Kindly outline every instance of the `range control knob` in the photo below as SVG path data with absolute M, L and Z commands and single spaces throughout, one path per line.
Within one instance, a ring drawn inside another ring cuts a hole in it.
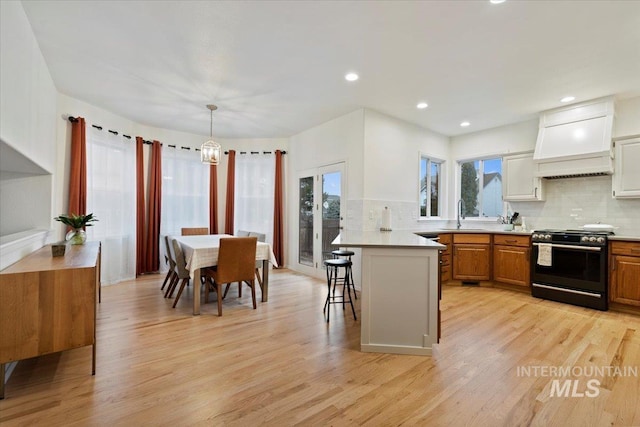
M 549 234 L 547 234 L 544 236 L 545 240 L 551 240 L 551 235 Z
M 589 241 L 592 242 L 596 242 L 596 237 L 592 236 L 590 238 L 589 236 Z
M 602 237 L 598 237 L 597 240 L 597 242 L 601 244 L 604 243 L 605 239 Z
M 581 239 L 582 242 L 587 242 L 589 241 L 589 237 L 585 236 L 584 235 Z
M 537 234 L 533 234 L 532 237 L 532 239 L 536 240 L 537 238 L 538 240 L 539 235 Z

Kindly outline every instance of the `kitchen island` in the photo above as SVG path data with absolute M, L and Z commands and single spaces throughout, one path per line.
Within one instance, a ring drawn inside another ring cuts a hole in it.
M 423 355 L 431 355 L 433 344 L 438 343 L 439 327 L 439 250 L 445 249 L 445 246 L 407 231 L 355 231 L 345 230 L 331 244 L 341 247 L 356 247 L 362 249 L 361 333 L 361 352 L 372 352 Z

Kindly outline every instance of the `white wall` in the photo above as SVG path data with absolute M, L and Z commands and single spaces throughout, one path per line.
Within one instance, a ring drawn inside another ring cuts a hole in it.
M 369 230 L 374 230 L 380 227 L 381 213 L 386 205 L 391 210 L 391 229 L 419 229 L 423 225 L 418 221 L 419 205 L 419 162 L 421 154 L 443 160 L 444 189 L 443 194 L 447 195 L 450 150 L 448 137 L 367 108 L 365 112 L 365 125 L 364 146 L 362 154 L 364 159 L 363 176 L 364 186 L 362 223 L 354 228 Z
M 55 170 L 56 134 L 55 128 L 57 91 L 20 2 L 15 1 L 3 2 L 0 6 L 0 134 L 3 156 L 10 154 L 16 161 L 9 165 L 34 163 L 40 172 L 34 173 L 30 170 L 20 177 L 3 175 L 0 185 L 0 235 L 5 236 L 33 229 L 50 230 L 52 223 L 52 174 Z M 22 163 L 22 158 L 30 159 Z
M 292 174 L 296 176 L 301 171 L 346 161 L 346 182 L 347 186 L 346 193 L 347 199 L 360 199 L 363 194 L 363 155 L 364 110 L 357 110 L 291 137 L 290 148 L 291 155 L 290 162 Z M 292 183 L 296 185 L 297 179 Z
M 636 97 L 617 101 L 615 107 L 614 137 L 619 137 L 640 134 L 640 96 Z
M 57 91 L 21 4 L 17 1 L 1 1 L 0 9 L 0 138 L 49 172 L 53 172 L 55 161 L 55 149 L 56 101 Z
M 508 125 L 486 130 L 472 133 L 451 138 L 451 159 L 455 162 L 463 160 L 499 155 L 520 153 L 534 150 L 538 132 L 538 119 L 527 121 Z

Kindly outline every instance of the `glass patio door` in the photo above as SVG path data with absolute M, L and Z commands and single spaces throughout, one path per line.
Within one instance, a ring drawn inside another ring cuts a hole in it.
M 299 174 L 298 185 L 298 251 L 297 262 L 299 270 L 314 276 L 324 277 L 324 268 L 323 261 L 331 257 L 332 248 L 331 243 L 340 232 L 345 215 L 346 207 L 343 199 L 344 189 L 344 162 L 307 171 Z

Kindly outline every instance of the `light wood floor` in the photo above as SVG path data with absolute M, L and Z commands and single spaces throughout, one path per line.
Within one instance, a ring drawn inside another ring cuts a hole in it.
M 91 347 L 87 347 L 21 362 L 6 386 L 6 399 L 0 402 L 0 425 L 92 426 L 135 425 L 277 426 L 300 425 L 514 426 L 521 425 L 560 426 L 640 425 L 640 377 L 601 377 L 598 397 L 551 397 L 552 377 L 517 375 L 519 366 L 614 366 L 640 369 L 640 317 L 612 312 L 602 312 L 536 299 L 526 294 L 491 288 L 444 286 L 442 304 L 442 341 L 431 357 L 361 353 L 359 349 L 360 324 L 338 306 L 334 306 L 329 326 L 323 320 L 322 307 L 326 289 L 324 282 L 281 269 L 272 273 L 270 300 L 252 311 L 247 287 L 240 301 L 234 286 L 225 302 L 222 319 L 216 316 L 216 303 L 204 305 L 201 316 L 191 317 L 191 290 L 174 310 L 158 289 L 163 277 L 155 275 L 104 288 L 98 314 L 97 376 L 91 376 Z M 578 391 L 586 391 L 586 377 L 580 379 Z

